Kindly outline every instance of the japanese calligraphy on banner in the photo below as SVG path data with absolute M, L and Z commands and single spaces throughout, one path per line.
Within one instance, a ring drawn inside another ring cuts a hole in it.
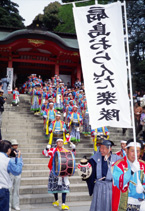
M 101 5 L 99 4 L 91 6 L 83 7 L 74 7 L 73 9 L 74 17 L 80 52 L 84 81 L 84 83 L 90 118 L 90 123 L 93 129 L 94 128 L 105 126 L 120 127 L 131 127 L 131 124 L 129 100 L 127 89 L 127 74 L 126 59 L 124 41 L 123 28 L 121 7 L 121 3 L 119 2 L 106 5 Z
M 13 68 L 7 68 L 7 73 L 9 84 L 7 89 L 9 89 L 7 90 L 11 92 L 12 91 L 13 81 Z

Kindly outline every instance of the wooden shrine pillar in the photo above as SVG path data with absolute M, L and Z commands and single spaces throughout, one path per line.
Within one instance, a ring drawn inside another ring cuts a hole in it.
M 78 78 L 81 83 L 81 65 L 79 63 L 77 66 L 76 78 Z
M 59 64 L 55 64 L 55 75 L 58 75 L 59 77 Z

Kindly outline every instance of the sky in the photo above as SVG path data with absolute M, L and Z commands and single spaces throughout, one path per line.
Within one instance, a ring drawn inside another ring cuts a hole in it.
M 31 24 L 35 17 L 37 15 L 41 13 L 42 15 L 44 7 L 48 5 L 49 3 L 54 2 L 56 1 L 54 0 L 12 0 L 12 2 L 14 2 L 18 4 L 19 6 L 18 11 L 19 9 L 19 14 L 25 19 L 24 23 L 26 27 L 27 26 Z M 60 2 L 60 0 L 55 0 L 58 1 Z

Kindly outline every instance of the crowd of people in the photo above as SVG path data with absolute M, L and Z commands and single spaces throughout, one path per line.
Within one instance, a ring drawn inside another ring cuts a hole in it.
M 56 138 L 63 138 L 65 144 L 67 141 L 68 133 L 69 135 L 70 141 L 75 142 L 80 142 L 80 130 L 82 130 L 82 133 L 86 136 L 91 134 L 91 128 L 89 124 L 89 118 L 87 104 L 84 89 L 84 87 L 78 79 L 76 82 L 74 88 L 68 88 L 57 75 L 56 75 L 50 79 L 43 82 L 40 76 L 38 78 L 34 75 L 30 75 L 28 80 L 23 86 L 23 92 L 31 94 L 31 111 L 33 111 L 35 115 L 39 115 L 43 116 L 45 136 L 49 139 L 49 145 L 55 145 Z
M 38 79 L 34 73 L 23 86 L 23 92 L 31 94 L 31 109 L 34 113 L 34 115 L 43 115 L 45 136 L 48 138 L 48 146 L 43 151 L 44 156 L 51 156 L 49 163 L 49 170 L 53 169 L 52 159 L 56 151 L 65 151 L 65 149 L 61 147 L 69 142 L 74 151 L 76 147 L 76 143 L 80 142 L 80 131 L 86 136 L 91 136 L 94 143 L 94 155 L 87 161 L 92 170 L 90 176 L 85 179 L 84 169 L 87 170 L 84 166 L 79 165 L 79 171 L 82 177 L 87 183 L 90 195 L 93 195 L 90 211 L 107 211 L 111 210 L 116 211 L 121 209 L 134 211 L 139 209 L 143 210 L 144 205 L 143 204 L 145 195 L 144 191 L 145 185 L 145 164 L 143 160 L 136 161 L 135 156 L 135 147 L 133 139 L 127 140 L 121 140 L 121 150 L 113 154 L 112 152 L 113 142 L 109 140 L 109 132 L 107 127 L 93 128 L 89 125 L 89 115 L 84 87 L 78 79 L 72 88 L 68 88 L 57 75 L 43 82 L 39 75 Z M 62 209 L 70 209 L 66 204 L 65 206 L 66 194 L 68 191 L 68 180 L 64 176 L 60 186 L 59 179 L 52 170 L 49 177 L 48 192 L 54 194 L 55 201 L 53 203 L 54 206 L 59 206 L 58 193 L 62 191 Z M 143 141 L 137 140 L 137 153 L 138 159 L 145 159 L 145 155 L 143 147 Z M 126 195 L 125 204 L 122 202 L 120 197 L 123 191 L 124 194 L 122 196 Z M 118 194 L 117 202 L 115 202 L 116 193 Z M 113 189 L 112 186 L 112 180 L 113 182 Z
M 145 161 L 145 148 L 143 141 L 137 139 L 136 147 L 133 139 L 125 140 L 120 141 L 121 147 L 120 151 L 112 154 L 112 149 L 115 145 L 109 138 L 109 132 L 107 127 L 93 128 L 89 125 L 89 115 L 85 93 L 83 84 L 77 79 L 73 87 L 67 87 L 60 78 L 56 75 L 50 79 L 43 81 L 41 76 L 37 77 L 36 74 L 32 74 L 24 84 L 22 88 L 22 92 L 31 95 L 31 110 L 35 115 L 43 118 L 43 128 L 45 137 L 49 140 L 46 147 L 42 152 L 43 155 L 50 158 L 48 165 L 50 171 L 48 183 L 48 193 L 54 194 L 54 199 L 53 206 L 59 207 L 58 193 L 62 193 L 62 210 L 68 210 L 69 206 L 65 204 L 67 194 L 69 191 L 69 183 L 68 176 L 73 176 L 74 173 L 75 163 L 70 164 L 72 160 L 75 160 L 76 149 L 77 145 L 80 141 L 80 132 L 87 138 L 91 136 L 94 144 L 93 154 L 90 159 L 84 158 L 78 165 L 78 172 L 84 182 L 85 180 L 88 187 L 89 193 L 92 197 L 90 211 L 117 211 L 124 210 L 131 211 L 145 211 Z M 12 139 L 11 143 L 1 138 L 0 145 L 0 206 L 7 211 L 12 207 L 16 210 L 20 210 L 19 205 L 19 188 L 23 163 L 20 150 L 18 152 L 18 142 Z M 140 127 L 144 128 L 144 119 L 145 109 L 143 104 L 141 108 L 135 107 L 135 115 L 137 135 L 140 133 Z M 13 100 L 12 105 L 19 105 L 19 93 L 16 87 L 13 92 Z M 61 164 L 58 156 L 63 156 L 62 160 L 72 158 Z M 3 91 L 1 87 L 0 94 L 4 105 Z M 71 150 L 64 148 L 65 144 L 69 144 Z M 139 99 L 134 96 L 135 103 L 139 103 Z M 11 197 L 9 201 L 9 189 Z M 137 150 L 137 160 L 136 157 L 136 152 L 135 147 Z M 143 140 L 145 135 L 143 132 Z M 58 165 L 62 165 L 60 169 Z M 12 185 L 16 182 L 16 186 Z M 58 168 L 56 172 L 56 167 Z

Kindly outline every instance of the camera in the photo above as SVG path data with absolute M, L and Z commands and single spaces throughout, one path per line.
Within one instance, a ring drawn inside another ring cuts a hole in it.
M 10 156 L 11 157 L 17 157 L 18 153 L 18 151 L 14 149 L 12 149 Z

